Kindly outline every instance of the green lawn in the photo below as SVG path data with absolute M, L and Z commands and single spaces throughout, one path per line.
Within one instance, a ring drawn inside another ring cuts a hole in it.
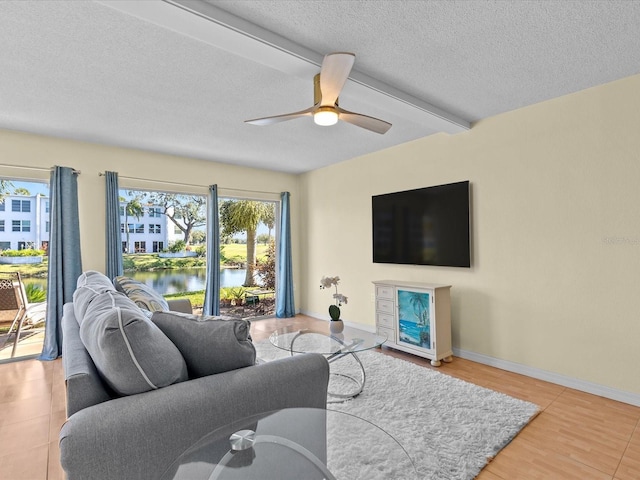
M 157 254 L 123 254 L 123 263 L 125 271 L 147 271 L 159 269 L 187 268 L 206 267 L 206 259 L 203 257 L 196 257 L 173 259 L 165 259 L 159 258 Z M 0 265 L 0 272 L 15 272 L 19 271 L 24 277 L 35 277 L 46 278 L 47 274 L 48 259 L 45 255 L 43 262 L 38 264 Z M 246 262 L 246 244 L 227 244 L 222 246 L 222 251 L 225 258 L 230 262 L 234 264 L 242 263 Z M 256 255 L 258 260 L 263 259 L 267 250 L 267 245 L 259 244 L 256 248 Z
M 147 271 L 159 269 L 190 268 L 197 268 L 206 266 L 206 257 L 170 258 L 159 258 L 158 254 L 124 254 L 123 259 L 124 271 Z M 222 251 L 227 263 L 236 264 L 246 262 L 246 244 L 227 244 L 222 246 Z M 267 245 L 258 245 L 256 249 L 256 255 L 258 260 L 263 259 L 267 250 Z M 225 262 L 222 262 L 223 267 Z
M 189 268 L 198 268 L 206 266 L 206 261 L 205 257 L 169 258 L 161 258 L 155 253 L 151 254 L 123 254 L 123 266 L 125 272 L 136 271 L 148 271 L 166 269 Z
M 229 261 L 236 262 L 246 262 L 246 244 L 226 244 L 222 246 L 222 251 L 225 258 Z M 266 253 L 268 246 L 263 244 L 258 244 L 256 247 L 256 254 L 257 260 L 263 259 Z
M 172 294 L 164 295 L 165 299 L 181 299 L 185 298 L 189 299 L 194 308 L 200 308 L 203 306 L 205 293 L 203 289 L 199 291 L 189 292 L 181 292 Z M 220 299 L 233 299 L 240 300 L 244 299 L 246 291 L 252 288 L 243 287 L 239 286 L 240 287 L 227 287 L 221 288 L 220 295 Z M 267 297 L 269 294 L 261 295 L 261 299 Z
M 192 307 L 197 308 L 201 308 L 204 304 L 204 297 L 205 293 L 203 289 L 202 291 L 188 292 L 182 292 L 173 294 L 165 295 L 163 296 L 167 299 L 181 299 L 185 298 L 190 300 Z
M 0 265 L 0 272 L 11 273 L 15 272 L 19 272 L 24 277 L 33 277 L 46 278 L 47 274 L 48 264 L 48 259 L 45 255 L 42 262 L 38 264 L 4 264 Z

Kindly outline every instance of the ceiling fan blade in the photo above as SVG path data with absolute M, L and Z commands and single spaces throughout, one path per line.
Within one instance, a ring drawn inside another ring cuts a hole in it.
M 317 105 L 304 110 L 296 112 L 280 115 L 247 120 L 244 122 L 256 125 L 270 125 L 306 116 L 311 116 L 316 109 L 317 109 Z
M 382 120 L 372 117 L 344 110 L 338 107 L 336 107 L 339 113 L 339 119 L 346 122 L 357 126 L 380 134 L 384 134 L 391 128 L 392 124 Z
M 321 106 L 333 106 L 336 102 L 353 66 L 355 59 L 355 55 L 351 53 L 341 52 L 337 52 L 325 55 L 322 65 L 320 74 Z

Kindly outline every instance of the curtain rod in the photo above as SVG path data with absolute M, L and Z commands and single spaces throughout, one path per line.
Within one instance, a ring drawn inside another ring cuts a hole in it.
M 124 176 L 119 176 L 119 178 L 131 180 L 143 181 L 152 183 L 172 185 L 180 186 L 208 188 L 208 185 L 193 184 L 189 184 L 177 182 L 156 180 L 138 177 Z M 280 194 L 280 192 L 263 191 L 220 187 L 221 189 L 242 192 L 250 193 L 273 194 Z M 97 175 L 101 176 L 105 176 L 105 172 L 101 172 Z
M 0 167 L 18 168 L 21 169 L 39 171 L 50 171 L 54 169 L 56 167 L 48 167 L 50 168 L 42 167 L 35 167 L 18 165 L 6 164 L 0 164 Z M 80 170 L 72 169 L 74 174 L 78 175 L 82 173 L 81 172 Z

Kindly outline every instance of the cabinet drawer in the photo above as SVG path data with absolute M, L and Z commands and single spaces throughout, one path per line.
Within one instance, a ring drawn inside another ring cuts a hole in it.
M 388 314 L 384 314 L 378 313 L 376 316 L 376 322 L 377 326 L 384 327 L 392 329 L 394 328 L 394 319 L 393 315 Z
M 377 330 L 377 334 L 384 337 L 386 336 L 387 340 L 383 345 L 393 343 L 395 343 L 396 339 L 395 338 L 395 332 L 394 330 L 382 327 L 378 327 Z
M 380 285 L 376 286 L 376 296 L 379 298 L 390 299 L 394 300 L 394 287 L 385 285 Z
M 394 311 L 394 303 L 392 300 L 388 300 L 378 299 L 376 303 L 376 308 L 377 312 L 386 313 L 393 315 Z

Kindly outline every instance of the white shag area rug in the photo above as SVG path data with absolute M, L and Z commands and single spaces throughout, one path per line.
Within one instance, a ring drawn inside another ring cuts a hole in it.
M 340 425 L 328 425 L 329 438 L 343 437 L 341 444 L 350 447 L 337 449 L 329 442 L 327 454 L 329 468 L 338 480 L 373 479 L 467 480 L 475 478 L 486 464 L 520 432 L 539 412 L 538 406 L 387 355 L 374 351 L 366 351 L 358 354 L 366 370 L 366 382 L 363 393 L 342 403 L 329 403 L 328 409 L 348 413 L 369 421 L 391 435 L 402 446 L 413 462 L 416 472 L 407 471 L 406 464 L 387 454 L 389 447 L 356 431 L 344 431 Z M 267 361 L 288 356 L 287 352 L 273 347 L 268 340 L 255 343 L 258 357 Z M 348 356 L 332 364 L 332 371 L 357 371 L 355 361 Z M 385 458 L 384 462 L 371 465 L 353 462 L 353 458 Z M 329 389 L 340 388 L 332 379 Z

